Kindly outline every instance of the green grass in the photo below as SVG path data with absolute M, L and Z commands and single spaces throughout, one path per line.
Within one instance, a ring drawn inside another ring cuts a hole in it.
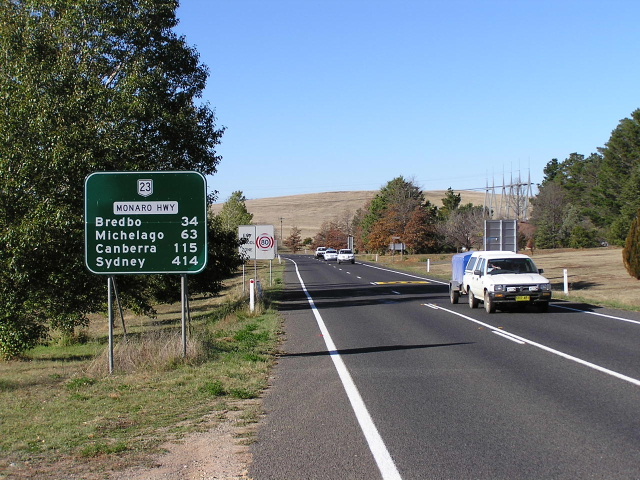
M 265 290 L 266 305 L 257 314 L 248 312 L 247 301 L 229 300 L 193 320 L 190 328 L 187 358 L 182 358 L 179 318 L 172 329 L 163 324 L 162 331 L 152 327 L 129 336 L 126 342 L 119 336 L 114 355 L 115 373 L 108 374 L 108 353 L 103 339 L 80 345 L 54 345 L 34 349 L 24 361 L 0 362 L 0 473 L 11 463 L 35 465 L 61 459 L 83 459 L 137 457 L 157 452 L 161 444 L 202 428 L 203 418 L 210 418 L 230 408 L 230 403 L 258 397 L 265 388 L 278 344 L 281 320 L 277 312 L 269 306 L 277 297 L 281 281 L 274 288 Z

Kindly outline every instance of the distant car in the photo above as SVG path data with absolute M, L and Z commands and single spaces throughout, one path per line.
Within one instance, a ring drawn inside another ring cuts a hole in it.
M 327 247 L 317 247 L 315 254 L 315 258 L 317 259 L 324 258 L 324 253 L 327 249 Z
M 324 260 L 327 261 L 333 260 L 337 260 L 338 253 L 335 249 L 331 248 L 327 248 L 324 252 Z
M 350 249 L 342 249 L 338 251 L 337 258 L 337 263 L 339 264 L 343 262 L 349 262 L 353 264 L 355 263 L 355 256 L 352 250 Z

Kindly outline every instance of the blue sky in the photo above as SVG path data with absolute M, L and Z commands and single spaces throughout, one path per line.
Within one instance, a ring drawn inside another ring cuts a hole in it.
M 543 168 L 554 157 L 562 161 L 574 152 L 588 155 L 606 144 L 615 126 L 640 106 L 640 2 L 633 0 L 248 0 L 180 0 L 178 33 L 200 52 L 200 60 L 210 68 L 210 76 L 203 99 L 216 111 L 217 124 L 227 128 L 218 151 L 223 157 L 216 175 L 208 178 L 208 189 L 218 191 L 220 203 L 240 189 L 248 199 L 331 191 L 377 190 L 400 174 L 426 190 L 456 190 L 478 189 L 520 176 L 538 184 L 543 178 Z

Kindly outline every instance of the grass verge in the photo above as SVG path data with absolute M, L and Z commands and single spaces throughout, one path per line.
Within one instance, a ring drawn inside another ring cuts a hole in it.
M 129 320 L 128 334 L 118 336 L 114 354 L 115 372 L 109 375 L 105 332 L 107 321 L 95 322 L 92 334 L 82 334 L 89 341 L 76 345 L 50 345 L 34 349 L 24 361 L 0 362 L 0 478 L 58 478 L 50 472 L 65 471 L 68 478 L 101 478 L 100 473 L 144 462 L 166 442 L 179 439 L 187 433 L 205 430 L 229 409 L 241 408 L 242 400 L 257 398 L 264 389 L 278 344 L 281 320 L 273 305 L 277 301 L 282 282 L 283 265 L 274 267 L 274 285 L 265 288 L 263 301 L 253 313 L 248 310 L 248 302 L 241 289 L 242 278 L 235 279 L 225 293 L 213 302 L 195 299 L 197 314 L 190 323 L 186 358 L 182 354 L 179 308 L 169 307 L 163 318 Z M 250 411 L 242 417 L 245 423 L 258 415 Z

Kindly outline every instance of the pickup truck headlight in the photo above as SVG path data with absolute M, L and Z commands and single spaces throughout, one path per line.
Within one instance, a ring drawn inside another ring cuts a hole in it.
M 541 291 L 551 291 L 551 285 L 550 283 L 546 283 L 544 284 L 540 284 L 539 287 Z
M 498 284 L 493 286 L 493 291 L 496 292 L 501 292 L 505 291 L 505 285 Z

